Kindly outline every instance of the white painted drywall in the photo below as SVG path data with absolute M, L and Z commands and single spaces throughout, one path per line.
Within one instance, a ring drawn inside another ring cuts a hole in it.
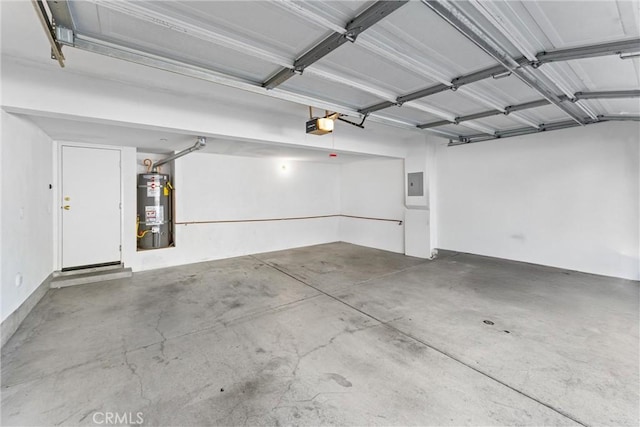
M 640 189 L 640 126 L 632 122 L 599 124 L 585 127 L 453 147 L 439 146 L 437 153 L 437 184 L 439 229 L 438 244 L 440 248 L 504 258 L 592 273 L 638 280 L 640 276 Z
M 418 132 L 371 123 L 363 130 L 344 123 L 338 125 L 332 135 L 321 137 L 305 134 L 304 124 L 308 118 L 308 107 L 197 80 L 165 73 L 163 77 L 174 79 L 173 84 L 199 89 L 207 97 L 167 92 L 75 73 L 71 69 L 52 66 L 46 68 L 39 64 L 8 57 L 2 65 L 3 92 L 1 102 L 7 111 L 96 123 L 105 123 L 145 129 L 168 131 L 185 135 L 214 137 L 268 142 L 344 152 L 364 153 L 395 157 L 404 157 L 407 142 L 424 138 Z M 158 71 L 139 66 L 136 72 L 150 75 Z M 46 85 L 50 80 L 56 80 L 56 86 Z M 159 142 L 157 147 L 162 148 L 163 144 Z M 40 95 L 47 92 L 46 98 Z
M 53 182 L 53 145 L 51 139 L 32 123 L 24 118 L 12 115 L 2 111 L 1 116 L 2 127 L 0 148 L 2 165 L 0 170 L 1 174 L 1 267 L 1 320 L 3 321 L 25 301 L 49 275 L 53 270 L 53 235 L 52 228 L 53 190 L 49 189 L 49 184 Z
M 404 177 L 404 198 L 406 207 L 405 216 L 405 255 L 429 259 L 435 246 L 431 243 L 436 234 L 433 220 L 434 216 L 432 206 L 436 203 L 434 187 L 435 179 L 435 151 L 436 145 L 426 140 L 409 146 L 405 160 Z M 423 173 L 423 196 L 408 196 L 408 173 Z
M 403 179 L 404 167 L 402 159 L 376 159 L 343 164 L 341 172 L 341 205 L 342 213 L 346 215 L 391 219 L 404 221 L 404 186 Z M 351 243 L 400 253 L 404 253 L 404 226 L 395 222 L 368 220 L 341 217 L 340 222 L 340 240 Z
M 430 210 L 410 208 L 405 210 L 405 248 L 404 253 L 409 256 L 417 257 L 425 259 L 430 258 L 432 254 L 430 243 Z
M 285 160 L 231 156 L 203 153 L 194 153 L 174 161 L 174 177 L 177 222 L 264 219 L 333 215 L 340 214 L 340 165 L 314 162 L 293 162 Z M 124 256 L 125 264 L 137 271 L 203 261 L 337 241 L 339 218 L 327 218 L 277 221 L 182 225 L 176 226 L 176 247 L 158 250 L 135 251 L 135 230 L 131 231 L 130 238 L 125 238 Z M 136 153 L 124 155 L 125 182 L 131 182 L 125 198 L 125 217 L 135 217 L 135 195 Z M 136 227 L 133 222 L 126 227 Z
M 405 162 L 404 173 L 405 171 L 404 182 L 404 196 L 406 208 L 429 209 L 429 196 L 430 192 L 429 183 L 429 171 L 427 166 L 429 160 L 433 154 L 431 147 L 426 141 L 408 147 Z M 423 196 L 408 196 L 408 179 L 407 174 L 412 173 L 419 173 L 423 173 Z

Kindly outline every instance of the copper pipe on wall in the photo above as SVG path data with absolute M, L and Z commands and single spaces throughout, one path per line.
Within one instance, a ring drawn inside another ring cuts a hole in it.
M 335 217 L 343 217 L 368 220 L 392 222 L 397 222 L 399 226 L 403 224 L 403 220 L 368 217 L 339 214 L 334 214 L 330 215 L 309 216 L 301 217 L 270 218 L 262 219 L 252 219 L 230 220 L 220 220 L 198 221 L 181 221 L 183 222 L 176 221 L 175 224 L 178 225 L 211 224 L 230 223 L 262 222 L 279 221 L 294 220 L 315 219 Z

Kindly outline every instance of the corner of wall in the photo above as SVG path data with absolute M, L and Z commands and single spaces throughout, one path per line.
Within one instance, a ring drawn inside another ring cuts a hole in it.
M 53 214 L 53 142 L 45 133 L 26 118 L 7 113 L 3 109 L 2 113 L 1 175 L 1 204 L 0 225 L 2 237 L 1 244 L 1 308 L 3 321 L 22 306 L 41 285 L 52 272 L 53 260 L 53 231 L 51 218 Z

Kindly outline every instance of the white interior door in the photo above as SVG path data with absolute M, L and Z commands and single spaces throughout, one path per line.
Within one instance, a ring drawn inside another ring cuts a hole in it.
M 66 146 L 62 146 L 61 165 L 62 188 L 61 201 L 62 223 L 62 269 L 67 268 L 121 262 L 121 191 L 120 150 Z

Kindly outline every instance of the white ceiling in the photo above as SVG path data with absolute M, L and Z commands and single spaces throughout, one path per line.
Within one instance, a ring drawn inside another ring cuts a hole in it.
M 291 66 L 295 59 L 333 32 L 345 27 L 351 19 L 371 6 L 374 1 L 156 1 L 110 2 L 90 0 L 70 2 L 70 7 L 78 34 L 165 57 L 225 74 L 252 85 L 258 85 L 284 66 Z M 440 83 L 446 84 L 456 77 L 496 64 L 494 60 L 419 1 L 411 1 L 359 35 L 355 43 L 346 43 L 270 93 L 284 92 L 303 95 L 353 111 Z M 492 35 L 515 58 L 530 53 L 640 37 L 640 1 L 613 0 L 593 1 L 504 1 L 458 1 L 453 3 L 482 26 L 494 25 Z M 396 107 L 392 107 L 373 113 L 372 119 L 413 128 L 418 125 L 540 99 L 541 95 L 513 75 L 502 79 L 487 79 Z M 558 94 L 588 91 L 640 89 L 640 60 L 609 56 L 545 64 L 536 71 L 540 79 L 552 82 Z M 496 116 L 424 130 L 442 136 L 468 135 L 568 119 L 567 114 L 557 107 L 550 105 L 508 115 Z M 31 46 L 41 46 L 43 35 L 34 33 L 36 17 L 32 10 L 26 15 L 23 6 L 6 5 L 3 1 L 3 54 L 47 58 L 48 50 L 34 51 Z M 577 103 L 595 114 L 640 114 L 638 98 L 623 100 L 590 100 Z M 96 59 L 81 63 L 81 71 L 115 78 L 101 69 L 102 63 L 96 54 L 85 54 Z M 85 59 L 64 46 L 69 69 L 80 65 L 73 62 Z M 140 82 L 141 76 L 121 74 L 116 78 Z
M 29 115 L 26 116 L 54 140 L 80 142 L 102 145 L 136 147 L 138 152 L 155 153 L 170 153 L 192 146 L 196 140 L 196 135 L 189 135 L 109 124 L 78 121 Z M 268 143 L 248 140 L 208 138 L 206 147 L 200 152 L 249 157 L 261 157 L 285 159 L 293 161 L 305 161 L 335 163 L 346 163 L 376 158 L 381 158 L 373 155 L 350 153 L 337 150 L 296 147 L 291 145 Z M 330 157 L 329 153 L 335 153 L 338 157 Z M 327 141 L 329 147 L 331 135 Z

